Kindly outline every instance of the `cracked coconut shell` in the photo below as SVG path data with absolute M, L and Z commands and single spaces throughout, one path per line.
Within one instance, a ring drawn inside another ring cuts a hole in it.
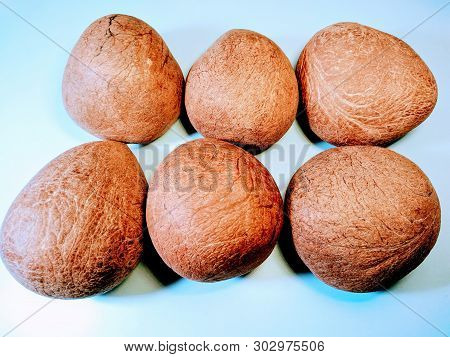
M 231 30 L 219 38 L 193 65 L 187 77 L 185 101 L 187 113 L 194 127 L 204 136 L 225 140 L 241 146 L 263 150 L 278 141 L 290 127 L 295 118 L 298 104 L 298 87 L 293 69 L 287 57 L 275 43 L 263 35 L 247 30 Z
M 296 72 L 301 90 L 302 99 L 309 127 L 321 139 L 335 145 L 379 145 L 384 146 L 400 138 L 423 122 L 431 114 L 437 99 L 437 86 L 431 71 L 413 49 L 400 39 L 372 28 L 355 23 L 337 23 L 316 33 L 303 49 L 297 64 Z
M 101 138 L 131 143 L 147 143 L 154 140 L 166 132 L 179 116 L 183 89 L 183 73 L 161 37 L 154 29 L 139 19 L 124 15 L 110 15 L 98 19 L 86 29 L 72 51 L 65 70 L 63 82 L 63 100 L 68 113 L 84 129 Z
M 271 253 L 276 243 L 283 221 L 282 199 L 277 186 L 269 172 L 259 161 L 246 151 L 231 144 L 214 139 L 199 139 L 182 145 L 168 155 L 160 165 L 150 183 L 147 204 L 147 223 L 152 241 L 157 251 L 165 262 L 176 272 L 184 277 L 198 281 L 209 282 L 222 280 L 245 274 L 260 265 Z
M 326 283 L 340 289 L 356 292 L 367 292 L 382 289 L 415 269 L 426 257 L 436 242 L 440 227 L 440 207 L 438 198 L 432 185 L 426 176 L 414 163 L 402 156 L 385 148 L 365 146 L 351 146 L 327 150 L 312 158 L 300 168 L 291 180 L 286 198 L 286 211 L 292 227 L 293 240 L 297 251 L 303 261 L 315 275 Z
M 17 281 L 32 291 L 46 296 L 58 298 L 79 298 L 105 292 L 117 286 L 132 271 L 139 261 L 143 247 L 142 237 L 144 222 L 144 209 L 147 185 L 143 172 L 134 156 L 125 144 L 107 141 L 85 144 L 66 151 L 48 164 L 29 182 L 14 201 L 5 218 L 0 235 L 0 254 L 6 267 Z

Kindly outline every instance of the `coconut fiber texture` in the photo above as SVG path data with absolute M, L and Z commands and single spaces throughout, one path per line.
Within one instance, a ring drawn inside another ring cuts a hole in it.
M 411 47 L 401 40 L 388 34 L 369 27 L 354 23 L 338 23 L 316 33 L 304 48 L 298 61 L 296 72 L 309 127 L 319 138 L 335 145 L 386 145 L 400 138 L 424 121 L 431 114 L 437 99 L 437 87 L 434 77 L 427 66 Z
M 0 236 L 0 253 L 6 267 L 19 282 L 29 289 L 42 295 L 59 298 L 78 298 L 105 292 L 115 287 L 132 271 L 139 261 L 143 247 L 144 206 L 147 189 L 146 181 L 138 162 L 125 144 L 105 141 L 85 144 L 66 151 L 48 164 L 27 184 L 12 204 L 3 223 Z
M 110 15 L 98 19 L 86 29 L 72 51 L 65 70 L 63 81 L 63 100 L 68 113 L 80 126 L 98 137 L 130 143 L 147 143 L 161 136 L 174 122 L 179 117 L 184 81 L 182 71 L 160 35 L 151 27 L 139 19 L 124 15 Z
M 263 35 L 247 30 L 232 30 L 220 37 L 193 65 L 187 77 L 185 102 L 188 116 L 194 127 L 205 136 L 225 140 L 241 146 L 264 150 L 279 140 L 290 127 L 295 118 L 298 102 L 298 87 L 293 69 L 287 57 L 275 43 Z
M 340 289 L 358 292 L 366 292 L 381 289 L 403 277 L 418 266 L 426 257 L 436 242 L 440 227 L 440 207 L 438 198 L 432 185 L 425 175 L 414 163 L 402 156 L 385 148 L 365 146 L 355 146 L 330 149 L 312 158 L 299 169 L 290 182 L 286 199 L 286 212 L 290 220 L 295 247 L 301 258 L 314 274 L 326 283 Z
M 151 238 L 156 249 L 162 258 L 175 272 L 189 279 L 208 282 L 223 280 L 247 273 L 262 263 L 272 251 L 276 243 L 283 221 L 282 198 L 275 182 L 265 167 L 249 153 L 231 144 L 214 139 L 200 139 L 182 145 L 168 155 L 160 165 L 150 183 L 147 205 L 147 222 Z

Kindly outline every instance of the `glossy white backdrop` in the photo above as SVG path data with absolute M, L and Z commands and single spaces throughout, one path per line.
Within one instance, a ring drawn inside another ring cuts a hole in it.
M 248 276 L 214 284 L 201 284 L 182 279 L 167 286 L 162 285 L 149 268 L 142 263 L 122 285 L 106 295 L 75 301 L 50 300 L 29 292 L 15 281 L 0 263 L 0 333 L 21 336 L 294 336 L 343 336 L 375 335 L 390 336 L 437 336 L 450 333 L 450 187 L 449 183 L 450 171 L 450 5 L 427 20 L 446 1 L 381 1 L 377 2 L 347 1 L 334 2 L 311 1 L 79 1 L 75 2 L 41 1 L 37 4 L 26 1 L 1 0 L 0 5 L 0 137 L 0 221 L 19 191 L 43 165 L 68 148 L 96 139 L 76 125 L 64 111 L 61 96 L 61 80 L 68 53 L 84 29 L 96 18 L 112 13 L 123 13 L 138 17 L 149 23 L 162 35 L 186 75 L 193 62 L 218 36 L 232 28 L 252 29 L 270 37 L 283 49 L 294 65 L 303 46 L 314 33 L 327 25 L 341 21 L 356 21 L 401 37 L 414 48 L 430 67 L 438 82 L 439 96 L 437 106 L 427 122 L 390 147 L 416 162 L 432 180 L 440 198 L 443 212 L 441 233 L 435 248 L 421 266 L 386 292 L 363 294 L 346 293 L 327 286 L 309 273 L 294 274 L 278 247 L 264 264 Z M 309 158 L 330 146 L 323 143 L 311 144 L 296 121 L 276 147 L 257 156 L 275 176 L 283 194 L 290 177 L 298 167 L 303 156 Z M 189 136 L 179 120 L 166 135 L 146 147 L 131 146 L 145 167 L 147 179 L 168 149 L 165 145 L 175 146 L 198 135 Z

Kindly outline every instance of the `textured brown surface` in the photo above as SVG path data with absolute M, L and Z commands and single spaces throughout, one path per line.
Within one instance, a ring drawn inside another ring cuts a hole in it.
M 184 144 L 167 156 L 158 168 L 150 183 L 147 204 L 147 222 L 151 238 L 157 251 L 166 263 L 180 275 L 198 281 L 218 281 L 247 273 L 263 262 L 269 255 L 275 246 L 283 221 L 282 199 L 278 189 L 271 175 L 257 159 L 240 148 L 225 142 L 213 139 L 200 139 Z
M 437 99 L 437 89 L 435 79 L 426 65 L 410 46 L 398 38 L 366 26 L 354 23 L 338 23 L 322 30 L 313 36 L 302 52 L 298 62 L 296 71 L 309 124 L 314 133 L 322 139 L 335 145 L 386 145 L 401 137 L 424 121 L 431 114 Z
M 286 199 L 286 211 L 292 226 L 292 232 L 296 249 L 302 259 L 315 275 L 328 284 L 341 289 L 358 292 L 377 290 L 404 276 L 419 265 L 428 254 L 435 243 L 440 229 L 440 208 L 438 198 L 428 178 L 414 163 L 402 156 L 385 148 L 364 146 L 355 146 L 330 149 L 314 157 L 301 167 L 291 180 Z
M 63 98 L 66 109 L 73 119 L 82 127 L 98 137 L 131 143 L 147 143 L 161 136 L 179 116 L 183 84 L 183 75 L 179 66 L 161 37 L 154 29 L 141 20 L 125 15 L 110 15 L 98 19 L 86 29 L 72 51 L 65 70 L 63 82 Z
M 142 239 L 145 199 L 147 184 L 138 162 L 125 144 L 114 142 L 94 142 L 76 147 L 62 154 L 47 165 L 31 180 L 14 201 L 4 220 L 0 237 L 0 251 L 3 261 L 8 269 L 19 282 L 31 290 L 43 295 L 61 298 L 78 298 L 108 291 L 120 283 L 138 263 L 142 252 Z
M 275 43 L 263 35 L 247 30 L 232 30 L 220 37 L 194 64 L 187 77 L 185 102 L 188 115 L 194 127 L 204 136 L 225 140 L 236 144 L 264 149 L 278 141 L 289 128 L 294 120 L 298 104 L 298 87 L 293 69 L 288 59 Z

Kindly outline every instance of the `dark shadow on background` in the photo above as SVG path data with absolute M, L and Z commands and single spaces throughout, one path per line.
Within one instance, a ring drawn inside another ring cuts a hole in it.
M 294 273 L 299 277 L 308 277 L 308 280 L 303 280 L 309 288 L 314 290 L 321 294 L 331 298 L 335 301 L 354 302 L 365 302 L 374 299 L 380 295 L 376 293 L 354 293 L 337 289 L 323 282 L 313 275 L 309 269 L 300 258 L 296 252 L 292 237 L 292 230 L 288 219 L 286 216 L 285 221 L 278 243 L 279 248 L 285 260 Z M 309 279 L 310 276 L 313 279 Z
M 248 272 L 237 277 L 238 279 L 242 279 L 247 277 L 255 270 L 251 270 L 253 271 Z
M 309 124 L 309 122 L 306 111 L 302 102 L 300 100 L 298 112 L 296 118 L 296 119 L 300 127 L 304 134 L 307 138 L 309 140 L 314 144 L 322 142 L 323 140 L 318 137 L 312 130 Z
M 192 124 L 187 114 L 185 103 L 185 81 L 183 84 L 182 102 L 181 103 L 180 114 L 179 118 L 182 125 L 186 131 L 188 135 L 191 135 L 197 133 L 197 131 Z
M 183 127 L 186 131 L 189 136 L 198 132 L 194 127 L 191 122 L 187 114 L 186 108 L 185 105 L 185 91 L 183 91 L 183 98 L 181 106 L 180 114 L 179 118 L 181 123 Z M 235 142 L 231 143 L 243 149 L 253 155 L 257 155 L 269 148 L 261 148 L 256 146 L 250 145 L 243 145 L 239 143 Z
M 265 148 L 261 148 L 257 146 L 253 145 L 249 145 L 241 144 L 236 142 L 232 142 L 232 144 L 241 148 L 254 156 L 255 156 L 263 152 L 268 149 L 269 149 L 270 146 Z
M 309 269 L 300 258 L 297 253 L 293 242 L 291 225 L 287 217 L 285 217 L 284 225 L 280 234 L 278 242 L 278 246 L 281 252 L 283 257 L 287 263 L 294 273 L 299 274 L 305 273 L 309 273 L 310 271 Z
M 167 286 L 172 284 L 176 282 L 182 278 L 166 265 L 157 252 L 153 245 L 147 230 L 145 230 L 144 237 L 144 247 L 143 262 L 150 270 L 155 277 L 163 286 Z

